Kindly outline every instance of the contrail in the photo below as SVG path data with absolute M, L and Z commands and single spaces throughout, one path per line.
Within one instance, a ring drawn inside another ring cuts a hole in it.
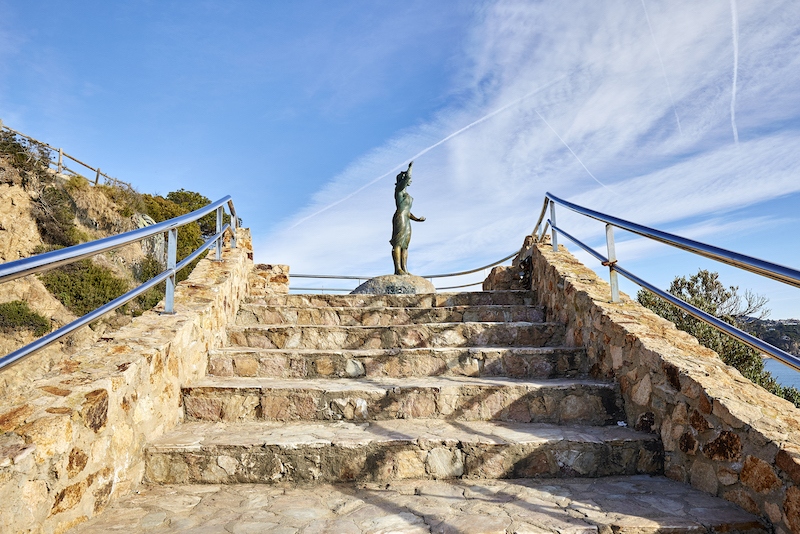
M 646 19 L 650 33 L 652 39 L 655 47 L 665 82 L 676 119 L 679 132 L 682 136 L 682 130 L 674 99 L 670 86 L 664 64 L 654 34 L 649 18 L 645 3 L 645 0 L 641 0 Z
M 736 0 L 731 0 L 732 26 L 732 35 L 734 55 L 734 66 L 731 105 L 731 121 L 734 139 L 737 146 L 739 142 L 737 126 L 735 120 L 735 106 L 738 71 L 738 17 L 736 4 Z
M 488 114 L 460 129 L 432 145 L 424 149 L 410 158 L 394 167 L 387 172 L 362 186 L 346 196 L 301 219 L 287 229 L 291 229 L 341 203 L 357 194 L 375 183 L 399 170 L 409 162 L 414 160 L 458 135 L 471 128 L 489 119 L 522 101 L 540 91 L 564 79 L 567 75 L 566 74 L 550 82 Z
M 617 193 L 601 182 L 595 177 L 583 163 L 577 155 L 561 137 L 544 118 L 538 111 L 538 110 L 533 109 L 540 118 L 572 154 L 575 158 L 583 167 L 590 176 L 599 184 L 603 187 L 607 189 L 611 192 L 616 195 Z

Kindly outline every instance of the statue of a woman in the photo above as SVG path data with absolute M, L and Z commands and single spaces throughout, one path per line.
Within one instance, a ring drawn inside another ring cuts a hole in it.
M 407 171 L 402 171 L 397 175 L 395 189 L 396 212 L 393 217 L 393 233 L 390 242 L 392 246 L 392 256 L 396 275 L 404 275 L 409 274 L 407 270 L 407 263 L 408 247 L 411 235 L 411 220 L 419 222 L 425 221 L 424 217 L 415 217 L 410 211 L 414 199 L 407 193 L 406 189 L 411 183 L 412 161 L 409 165 Z

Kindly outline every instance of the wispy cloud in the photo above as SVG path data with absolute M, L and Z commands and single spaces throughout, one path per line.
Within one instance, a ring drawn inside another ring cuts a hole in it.
M 442 107 L 432 119 L 407 128 L 386 143 L 353 162 L 315 195 L 308 205 L 259 247 L 267 261 L 284 261 L 301 271 L 382 274 L 391 270 L 389 239 L 394 208 L 388 176 L 410 159 L 415 157 L 414 214 L 427 216 L 427 222 L 414 225 L 409 262 L 412 272 L 453 271 L 490 262 L 519 247 L 523 236 L 531 231 L 545 190 L 587 206 L 652 225 L 669 225 L 695 217 L 713 218 L 743 207 L 800 192 L 797 124 L 800 107 L 800 40 L 796 33 L 800 12 L 787 0 L 765 9 L 751 4 L 737 6 L 738 31 L 735 118 L 730 103 L 731 15 L 728 4 L 649 0 L 645 9 L 659 30 L 658 62 L 652 54 L 656 36 L 640 16 L 631 16 L 629 5 L 586 1 L 568 11 L 547 3 L 499 0 L 482 11 L 461 63 L 459 103 Z M 735 146 L 730 143 L 731 120 L 749 134 Z M 566 213 L 559 223 L 589 230 L 587 223 Z M 734 231 L 729 225 L 714 226 L 717 237 Z M 554 78 L 557 83 L 535 90 Z
M 680 121 L 670 86 L 669 81 L 657 41 L 654 33 L 652 27 L 645 2 L 645 0 L 641 0 L 644 13 L 647 24 L 659 62 L 670 99 L 675 116 L 678 129 L 682 135 L 682 131 Z
M 736 95 L 738 72 L 738 61 L 739 57 L 738 40 L 738 17 L 736 0 L 730 0 L 732 24 L 732 32 L 733 54 L 734 64 L 731 97 L 731 122 L 733 133 L 735 143 L 738 145 L 739 140 L 738 131 L 735 118 Z
M 578 162 L 586 171 L 598 184 L 614 194 L 617 193 L 604 184 L 594 176 L 591 172 L 572 149 L 538 111 L 534 109 L 535 113 L 556 136 L 575 158 Z
M 308 215 L 304 216 L 290 226 L 290 230 L 310 219 L 334 207 L 351 198 L 367 188 L 406 166 L 410 162 L 422 156 L 457 136 L 479 124 L 492 118 L 496 115 L 516 105 L 525 99 L 539 92 L 545 88 L 563 79 L 566 76 L 562 76 L 557 79 L 549 83 L 542 87 L 536 89 L 521 97 L 514 100 L 470 123 L 418 152 L 406 160 L 398 164 L 387 172 L 368 182 L 351 193 L 319 209 Z M 569 145 L 564 144 L 569 150 Z M 594 177 L 587 169 L 590 175 Z

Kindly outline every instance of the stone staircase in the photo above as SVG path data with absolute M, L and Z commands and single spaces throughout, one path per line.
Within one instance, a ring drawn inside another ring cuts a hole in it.
M 115 510 L 82 526 L 78 533 L 104 532 L 114 523 L 114 513 L 130 518 L 130 532 L 187 532 L 203 524 L 202 532 L 461 533 L 628 532 L 762 532 L 761 523 L 734 505 L 663 478 L 663 448 L 658 436 L 628 429 L 618 384 L 590 378 L 583 349 L 565 346 L 565 326 L 547 321 L 532 292 L 499 291 L 432 295 L 262 295 L 240 306 L 236 325 L 227 327 L 228 346 L 208 353 L 208 376 L 181 389 L 186 422 L 147 446 L 145 474 L 149 489 L 116 505 Z
M 659 438 L 616 425 L 624 416 L 617 384 L 587 379 L 580 350 L 564 346 L 564 325 L 544 321 L 544 310 L 531 304 L 536 300 L 530 292 L 491 292 L 410 296 L 319 296 L 287 295 L 258 300 L 241 306 L 236 325 L 228 328 L 229 347 L 209 354 L 209 376 L 182 389 L 186 423 L 178 430 L 149 445 L 146 479 L 154 483 L 383 482 L 406 479 L 557 477 L 656 474 L 663 471 L 663 455 Z

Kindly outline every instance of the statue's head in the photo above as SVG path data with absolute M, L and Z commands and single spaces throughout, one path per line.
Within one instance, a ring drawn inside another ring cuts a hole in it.
M 396 189 L 403 189 L 411 183 L 411 175 L 413 162 L 414 161 L 410 162 L 407 170 L 399 173 L 396 178 Z

